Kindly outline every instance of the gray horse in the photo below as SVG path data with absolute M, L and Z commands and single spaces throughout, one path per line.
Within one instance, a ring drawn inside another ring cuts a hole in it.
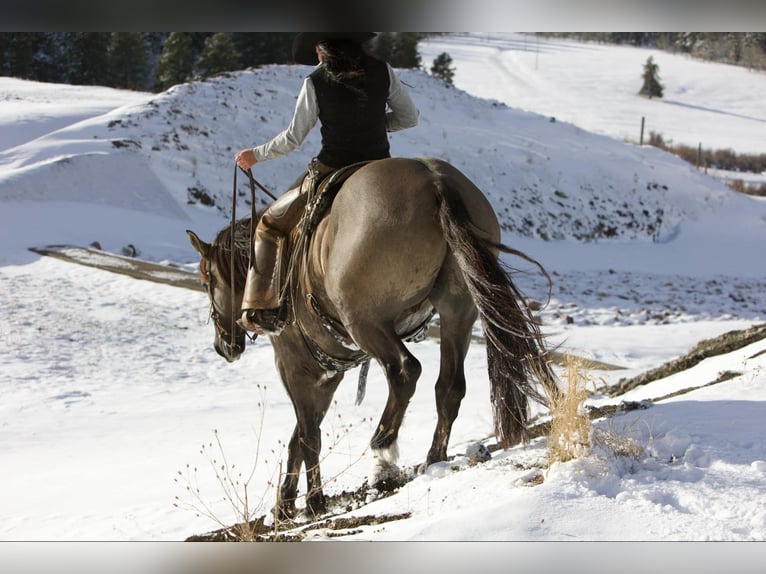
M 535 384 L 540 381 L 551 393 L 559 390 L 548 362 L 543 337 L 522 296 L 497 258 L 500 251 L 529 258 L 501 244 L 498 221 L 486 197 L 466 176 L 446 162 L 430 158 L 413 159 L 391 158 L 370 162 L 345 180 L 326 216 L 318 223 L 304 257 L 300 258 L 289 295 L 291 319 L 281 334 L 271 337 L 277 369 L 294 406 L 297 422 L 289 444 L 286 472 L 280 489 L 279 510 L 283 517 L 294 517 L 301 466 L 306 465 L 306 511 L 318 515 L 326 510 L 319 465 L 321 445 L 320 426 L 345 371 L 369 357 L 377 361 L 385 372 L 390 393 L 371 443 L 379 471 L 374 478 L 381 484 L 396 462 L 398 433 L 422 367 L 402 341 L 424 327 L 435 312 L 439 314 L 441 366 L 435 390 L 438 419 L 426 464 L 446 460 L 450 432 L 466 390 L 464 364 L 474 323 L 480 315 L 486 340 L 488 365 L 496 438 L 503 449 L 525 439 L 529 399 L 545 402 Z M 226 227 L 210 245 L 188 231 L 191 243 L 201 256 L 200 276 L 208 291 L 216 333 L 215 350 L 231 362 L 245 350 L 245 331 L 234 322 L 240 311 L 250 246 L 249 221 L 242 221 L 235 230 L 235 258 L 230 258 L 231 230 Z

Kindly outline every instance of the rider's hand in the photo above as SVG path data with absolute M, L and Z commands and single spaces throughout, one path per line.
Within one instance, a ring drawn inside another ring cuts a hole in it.
M 235 156 L 235 161 L 239 167 L 243 170 L 247 171 L 253 165 L 257 163 L 255 156 L 251 148 L 247 148 L 239 151 Z

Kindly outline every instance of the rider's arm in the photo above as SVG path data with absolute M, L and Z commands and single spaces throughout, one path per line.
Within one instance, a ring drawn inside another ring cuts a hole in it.
M 316 123 L 318 118 L 318 108 L 313 83 L 310 78 L 305 78 L 297 99 L 293 118 L 288 128 L 266 143 L 253 148 L 253 153 L 258 161 L 269 160 L 284 155 L 297 148 L 304 140 Z
M 388 104 L 390 109 L 386 114 L 386 125 L 389 132 L 396 131 L 416 126 L 418 122 L 419 112 L 412 99 L 407 89 L 401 82 L 390 65 L 387 64 L 390 80 L 389 85 Z

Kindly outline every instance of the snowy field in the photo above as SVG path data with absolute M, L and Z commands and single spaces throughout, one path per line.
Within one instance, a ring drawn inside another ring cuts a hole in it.
M 594 424 L 632 439 L 641 453 L 630 459 L 597 447 L 581 459 L 547 468 L 544 439 L 496 453 L 490 461 L 472 467 L 463 455 L 472 444 L 493 444 L 485 353 L 474 343 L 467 358 L 468 390 L 450 442 L 451 463 L 433 465 L 394 495 L 359 509 L 354 514 L 411 513 L 409 518 L 342 532 L 312 531 L 310 539 L 425 541 L 766 541 L 766 339 L 612 399 L 604 391 L 620 381 L 682 355 L 702 339 L 765 322 L 766 316 L 766 202 L 736 194 L 678 159 L 635 143 L 640 116 L 672 140 L 763 153 L 766 140 L 766 75 L 641 49 L 545 41 L 532 38 L 483 36 L 433 39 L 421 47 L 424 63 L 443 50 L 455 59 L 457 88 L 449 88 L 419 72 L 402 71 L 422 114 L 418 128 L 391 136 L 396 155 L 432 155 L 451 160 L 487 193 L 504 227 L 504 241 L 538 259 L 553 276 L 552 300 L 540 314 L 552 345 L 621 368 L 591 371 L 591 405 L 660 398 L 679 388 L 700 388 Z M 268 483 L 278 472 L 294 422 L 290 401 L 278 381 L 268 340 L 259 339 L 231 366 L 214 353 L 205 294 L 143 281 L 32 254 L 26 248 L 51 244 L 100 245 L 113 253 L 132 243 L 143 258 L 193 270 L 196 259 L 183 230 L 191 228 L 207 239 L 227 223 L 234 151 L 266 140 L 287 125 L 298 86 L 308 67 L 273 66 L 174 88 L 158 95 L 0 79 L 0 495 L 0 541 L 181 540 L 239 520 L 226 501 L 207 456 L 220 438 L 228 464 L 251 476 L 249 492 L 254 513 L 268 512 L 276 496 Z M 327 493 L 359 487 L 371 467 L 367 444 L 385 401 L 386 387 L 380 368 L 372 366 L 365 403 L 355 408 L 356 371 L 349 373 L 323 426 Z M 422 463 L 436 422 L 432 388 L 438 369 L 438 343 L 431 340 L 412 346 L 424 370 L 400 434 L 401 465 Z M 317 148 L 318 133 L 295 155 L 256 166 L 255 176 L 274 191 L 289 183 Z M 637 96 L 641 64 L 653 53 L 668 87 L 666 99 L 648 101 Z M 545 285 L 538 276 L 519 275 L 519 284 L 532 299 L 545 300 Z M 734 373 L 727 381 L 705 387 L 725 371 Z M 187 480 L 199 490 L 199 499 L 186 492 Z M 202 204 L 200 190 L 213 199 L 213 207 Z

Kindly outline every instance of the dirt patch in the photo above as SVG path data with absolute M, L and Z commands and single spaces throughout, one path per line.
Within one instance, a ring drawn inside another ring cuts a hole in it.
M 39 248 L 28 248 L 32 252 L 87 266 L 125 275 L 138 279 L 151 281 L 199 291 L 205 291 L 196 273 L 173 267 L 150 262 L 132 257 L 123 256 L 97 249 L 63 245 L 52 245 Z
M 315 531 L 323 531 L 323 536 L 330 538 L 336 538 L 362 533 L 362 526 L 370 526 L 383 524 L 389 522 L 410 518 L 411 512 L 396 514 L 369 515 L 346 517 L 328 518 L 303 526 L 287 526 L 286 530 L 274 532 L 274 529 L 263 524 L 264 516 L 260 517 L 248 525 L 237 525 L 202 535 L 195 535 L 186 539 L 187 542 L 225 542 L 242 541 L 265 542 L 295 542 L 302 541 Z
M 363 526 L 377 525 L 409 518 L 412 514 L 408 512 L 394 514 L 342 516 L 375 501 L 389 496 L 396 491 L 379 491 L 370 487 L 366 482 L 357 489 L 327 496 L 328 514 L 314 519 L 298 518 L 291 521 L 280 521 L 275 529 L 273 524 L 266 525 L 267 515 L 263 515 L 247 523 L 240 523 L 203 534 L 187 537 L 186 542 L 229 542 L 234 541 L 277 542 L 302 541 L 314 532 L 321 531 L 324 537 L 335 538 L 361 533 Z M 415 476 L 411 470 L 403 473 L 404 477 Z
M 731 331 L 714 338 L 700 341 L 690 352 L 655 369 L 650 370 L 630 379 L 622 379 L 608 391 L 608 395 L 613 397 L 618 396 L 638 387 L 683 371 L 695 366 L 705 359 L 715 356 L 729 353 L 766 338 L 766 324 L 760 324 L 744 330 Z

